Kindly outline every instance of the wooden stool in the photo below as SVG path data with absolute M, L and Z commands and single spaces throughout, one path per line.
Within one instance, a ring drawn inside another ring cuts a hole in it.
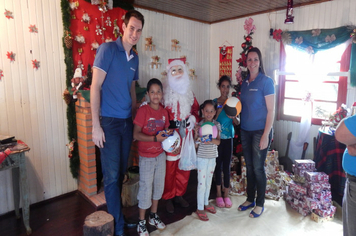
M 114 232 L 114 220 L 113 216 L 104 211 L 97 211 L 87 216 L 84 223 L 83 230 L 83 236 L 113 236 Z
M 134 178 L 131 178 L 126 182 L 123 184 L 122 191 L 121 200 L 122 198 L 122 203 L 124 207 L 128 207 L 136 205 L 138 202 L 137 197 L 139 186 L 139 176 L 138 176 Z

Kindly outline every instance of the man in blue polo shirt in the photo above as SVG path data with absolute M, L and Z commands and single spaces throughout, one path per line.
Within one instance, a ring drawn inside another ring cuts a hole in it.
M 356 216 L 356 115 L 346 118 L 341 121 L 336 129 L 335 133 L 335 137 L 339 142 L 344 143 L 347 147 L 344 153 L 343 158 L 342 164 L 343 168 L 346 173 L 347 177 L 345 185 L 345 189 L 344 193 L 342 210 L 343 212 L 342 218 L 343 220 L 343 226 L 344 236 L 356 236 L 356 226 L 355 222 Z
M 108 211 L 114 217 L 115 231 L 115 235 L 124 235 L 124 220 L 122 212 L 121 197 L 122 184 L 127 165 L 129 155 L 133 136 L 133 121 L 136 111 L 136 100 L 135 83 L 138 79 L 138 68 L 139 64 L 138 55 L 131 49 L 137 43 L 140 38 L 144 24 L 144 17 L 140 12 L 133 10 L 129 10 L 125 15 L 124 23 L 122 24 L 123 36 L 118 38 L 115 42 L 104 43 L 98 48 L 93 67 L 93 77 L 90 95 L 93 128 L 92 129 L 92 140 L 100 149 L 105 195 Z

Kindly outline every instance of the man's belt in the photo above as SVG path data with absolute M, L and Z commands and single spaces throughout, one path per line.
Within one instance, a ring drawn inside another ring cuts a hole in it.
M 354 182 L 356 182 L 356 176 L 350 175 L 351 174 L 346 174 L 346 175 L 349 180 L 349 181 Z

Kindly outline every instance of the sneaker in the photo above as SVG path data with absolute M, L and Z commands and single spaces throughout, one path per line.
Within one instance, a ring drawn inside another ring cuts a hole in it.
M 149 224 L 156 227 L 157 229 L 162 230 L 166 228 L 166 226 L 161 220 L 157 214 L 155 212 L 155 214 L 154 218 L 149 217 Z
M 140 220 L 137 226 L 137 231 L 139 235 L 140 236 L 149 236 L 149 234 L 146 227 L 146 220 Z

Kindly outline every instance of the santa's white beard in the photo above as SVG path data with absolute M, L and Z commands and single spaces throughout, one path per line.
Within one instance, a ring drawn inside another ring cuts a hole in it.
M 180 94 L 184 94 L 187 93 L 189 86 L 190 88 L 190 83 L 188 74 L 185 71 L 184 74 L 179 78 L 169 75 L 168 76 L 168 82 L 171 89 Z
M 193 105 L 194 101 L 194 97 L 193 92 L 189 89 L 189 85 L 185 84 L 185 88 L 186 92 L 183 94 L 177 93 L 176 88 L 173 90 L 170 85 L 166 86 L 164 90 L 164 103 L 165 107 L 171 107 L 172 111 L 174 115 L 174 120 L 182 120 L 187 118 L 190 114 L 191 110 L 191 106 Z M 178 102 L 179 104 L 179 112 L 180 116 L 178 118 Z

